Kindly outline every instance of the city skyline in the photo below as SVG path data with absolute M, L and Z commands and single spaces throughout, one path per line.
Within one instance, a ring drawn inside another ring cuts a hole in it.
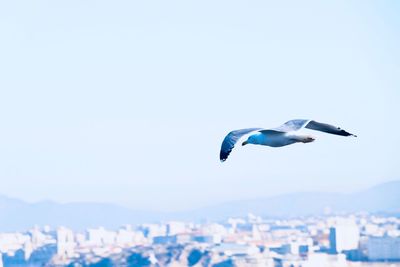
M 0 89 L 0 164 L 1 194 L 33 202 L 49 199 L 59 202 L 85 201 L 118 203 L 134 208 L 169 211 L 189 209 L 232 200 L 252 198 L 299 191 L 322 191 L 353 192 L 387 181 L 400 179 L 400 172 L 396 159 L 400 158 L 400 140 L 394 137 L 400 130 L 398 119 L 400 96 L 399 90 L 400 34 L 399 3 L 386 1 L 350 2 L 346 1 L 297 3 L 220 1 L 156 3 L 123 1 L 116 3 L 92 0 L 62 2 L 21 0 L 0 2 Z M 324 135 L 308 146 L 296 145 L 278 150 L 247 147 L 235 152 L 226 164 L 220 165 L 218 154 L 222 140 L 229 130 L 250 127 L 275 127 L 292 118 L 309 119 L 328 122 L 358 134 L 357 140 L 339 139 Z
M 365 213 L 349 214 L 345 216 L 309 216 L 297 218 L 265 218 L 251 213 L 245 216 L 230 218 L 218 222 L 212 221 L 201 223 L 179 221 L 175 220 L 159 223 L 147 223 L 136 225 L 128 224 L 113 230 L 102 227 L 86 228 L 85 230 L 77 231 L 61 226 L 54 228 L 48 226 L 32 228 L 19 232 L 0 233 L 0 266 L 10 267 L 25 266 L 130 266 L 134 267 L 145 266 L 202 266 L 216 267 L 220 266 L 235 267 L 274 267 L 297 266 L 307 267 L 384 266 L 399 266 L 400 254 L 400 219 L 392 216 L 376 215 Z

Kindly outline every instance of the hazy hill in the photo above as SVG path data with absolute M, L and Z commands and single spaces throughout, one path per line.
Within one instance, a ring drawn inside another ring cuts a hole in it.
M 24 230 L 36 225 L 47 225 L 55 226 L 62 225 L 77 229 L 82 229 L 88 227 L 104 226 L 108 228 L 115 228 L 124 224 L 130 224 L 178 219 L 185 220 L 217 220 L 232 216 L 238 216 L 245 215 L 250 212 L 259 215 L 272 217 L 295 216 L 321 214 L 327 206 L 334 212 L 351 212 L 358 211 L 377 212 L 400 213 L 400 181 L 394 181 L 376 186 L 364 191 L 350 194 L 311 192 L 294 193 L 259 199 L 237 201 L 225 203 L 186 212 L 172 213 L 161 213 L 131 210 L 118 205 L 103 203 L 72 203 L 62 204 L 49 201 L 34 203 L 28 203 L 16 199 L 0 196 L 0 231 Z
M 156 213 L 140 211 L 134 211 L 124 207 L 117 205 L 105 203 L 72 203 L 62 204 L 50 201 L 46 201 L 35 203 L 29 203 L 14 199 L 0 196 L 0 232 L 4 231 L 25 230 L 30 228 L 35 225 L 66 226 L 76 229 L 83 229 L 89 227 L 94 227 L 103 226 L 109 228 L 115 228 L 128 223 L 132 224 L 136 223 L 157 221 L 162 217 L 162 213 Z
M 315 192 L 305 192 L 286 194 L 273 197 L 258 199 L 230 202 L 196 210 L 189 213 L 183 214 L 183 217 L 187 216 L 193 218 L 200 219 L 204 218 L 221 219 L 227 216 L 237 216 L 244 215 L 250 212 L 258 215 L 274 217 L 300 216 L 309 215 L 322 214 L 328 206 L 334 213 L 341 213 L 362 211 L 373 212 L 400 213 L 400 181 L 393 181 L 376 186 L 364 191 L 351 194 Z

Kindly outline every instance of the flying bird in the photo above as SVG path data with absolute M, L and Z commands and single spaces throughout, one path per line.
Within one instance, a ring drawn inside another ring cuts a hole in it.
M 356 137 L 356 135 L 350 133 L 338 127 L 329 124 L 317 122 L 313 120 L 295 119 L 296 120 L 291 120 L 276 128 L 269 129 L 257 128 L 250 128 L 231 131 L 224 139 L 221 146 L 220 157 L 221 162 L 225 162 L 238 140 L 246 135 L 250 135 L 242 144 L 242 146 L 249 144 L 261 145 L 273 147 L 280 147 L 297 143 L 309 143 L 315 141 L 315 138 L 309 135 L 298 134 L 298 130 L 305 128 L 341 136 L 352 136 Z

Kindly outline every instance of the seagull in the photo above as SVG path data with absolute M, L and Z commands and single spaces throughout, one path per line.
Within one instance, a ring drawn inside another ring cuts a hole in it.
M 302 135 L 298 133 L 299 130 L 304 128 L 342 136 L 349 136 L 358 137 L 338 127 L 332 125 L 311 120 L 299 119 L 291 120 L 276 128 L 267 129 L 259 128 L 250 128 L 231 131 L 224 139 L 221 146 L 220 155 L 220 162 L 225 162 L 238 140 L 246 135 L 249 135 L 248 139 L 242 143 L 242 146 L 249 144 L 261 145 L 273 147 L 280 147 L 290 145 L 296 143 L 309 143 L 315 141 L 315 138 L 309 135 Z

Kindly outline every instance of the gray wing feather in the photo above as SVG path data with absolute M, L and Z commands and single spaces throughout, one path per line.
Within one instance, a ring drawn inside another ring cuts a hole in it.
M 288 132 L 300 130 L 302 128 L 310 122 L 310 120 L 300 119 L 294 119 L 296 120 L 291 120 L 276 128 L 270 129 L 273 130 L 281 132 Z
M 308 122 L 308 124 L 304 127 L 313 130 L 324 132 L 336 135 L 345 136 L 352 136 L 356 137 L 356 135 L 350 133 L 344 130 L 339 127 L 334 126 L 329 124 L 317 122 L 313 120 L 312 120 Z
M 220 153 L 220 159 L 222 162 L 226 160 L 233 149 L 237 141 L 243 136 L 252 132 L 262 130 L 262 128 L 249 128 L 247 129 L 243 129 L 232 131 L 225 137 L 222 143 Z

